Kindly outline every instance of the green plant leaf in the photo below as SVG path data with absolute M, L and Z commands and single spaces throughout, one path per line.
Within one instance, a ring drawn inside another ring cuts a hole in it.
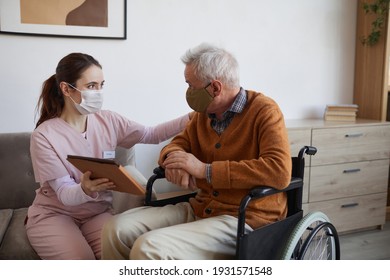
M 385 20 L 389 11 L 389 4 L 390 0 L 376 0 L 375 2 L 371 3 L 369 3 L 363 2 L 362 7 L 366 14 L 374 14 L 378 17 L 372 21 L 371 26 L 372 26 L 370 34 L 367 35 L 367 37 L 362 37 L 361 42 L 365 45 L 372 45 L 376 44 L 379 40 L 381 35 L 381 31 L 385 22 Z

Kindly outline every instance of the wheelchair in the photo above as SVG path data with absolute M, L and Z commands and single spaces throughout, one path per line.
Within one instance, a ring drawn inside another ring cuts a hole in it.
M 310 146 L 304 146 L 300 150 L 297 156 L 292 158 L 292 177 L 289 186 L 281 191 L 268 186 L 259 186 L 252 188 L 242 200 L 238 209 L 238 225 L 237 230 L 236 259 L 251 260 L 273 260 L 277 259 L 288 260 L 340 260 L 340 246 L 338 234 L 336 229 L 325 214 L 321 212 L 312 212 L 303 216 L 302 203 L 303 184 L 305 161 L 305 154 L 312 156 L 316 154 L 317 148 Z M 256 229 L 249 233 L 245 233 L 245 211 L 250 201 L 278 193 L 286 191 L 288 211 L 286 218 Z M 145 205 L 154 206 L 163 206 L 167 204 L 173 204 L 184 201 L 188 201 L 190 197 L 194 197 L 196 192 L 168 198 L 155 200 L 153 194 L 153 185 L 156 180 L 165 178 L 164 170 L 160 167 L 153 169 L 153 174 L 149 179 L 147 183 L 146 190 Z

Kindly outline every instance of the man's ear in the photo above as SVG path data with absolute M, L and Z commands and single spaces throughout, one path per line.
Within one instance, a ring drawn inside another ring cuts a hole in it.
M 68 96 L 70 95 L 69 89 L 70 91 L 68 84 L 64 82 L 60 82 L 59 86 L 61 91 L 63 95 Z
M 212 83 L 212 88 L 214 96 L 214 97 L 219 96 L 222 90 L 222 83 L 218 80 L 214 80 Z

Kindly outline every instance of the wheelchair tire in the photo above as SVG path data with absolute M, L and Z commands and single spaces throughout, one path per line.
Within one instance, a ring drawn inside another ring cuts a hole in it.
M 335 229 L 325 214 L 317 211 L 318 212 L 312 212 L 304 216 L 295 227 L 284 248 L 281 258 L 286 260 L 308 258 L 307 250 L 314 244 L 311 244 L 315 237 L 319 237 L 318 233 L 323 230 L 328 229 L 330 224 L 332 228 L 332 236 L 324 236 L 325 242 L 319 243 L 322 247 L 317 247 L 318 250 L 325 250 L 326 252 L 327 259 L 336 259 L 339 251 L 338 235 Z M 317 257 L 319 256 L 311 254 L 310 257 Z
M 317 225 L 311 232 L 302 245 L 298 257 L 299 260 L 340 260 L 340 249 L 339 240 L 337 232 L 335 228 L 330 222 L 324 222 Z

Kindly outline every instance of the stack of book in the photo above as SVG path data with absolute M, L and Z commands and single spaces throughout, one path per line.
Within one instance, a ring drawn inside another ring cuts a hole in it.
M 325 110 L 324 119 L 328 121 L 355 121 L 356 119 L 358 109 L 358 105 L 354 104 L 330 104 L 332 105 L 327 105 Z

